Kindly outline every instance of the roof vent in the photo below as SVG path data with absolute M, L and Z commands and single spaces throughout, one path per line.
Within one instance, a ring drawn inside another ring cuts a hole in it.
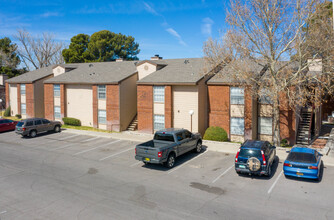
M 184 64 L 188 64 L 189 62 L 189 60 L 186 60 L 185 59 Z
M 93 64 L 89 64 L 89 67 L 93 67 Z
M 123 58 L 120 58 L 116 59 L 116 62 L 123 62 L 125 60 Z
M 155 57 L 151 57 L 151 60 L 160 60 L 164 58 L 160 57 L 157 53 L 156 55 L 153 56 Z

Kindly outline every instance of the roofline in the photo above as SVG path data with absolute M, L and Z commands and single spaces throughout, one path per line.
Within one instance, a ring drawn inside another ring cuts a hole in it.
M 35 82 L 43 79 L 50 76 L 51 75 L 53 75 L 53 73 L 50 74 L 46 76 L 42 77 L 41 77 L 37 79 L 32 81 L 33 80 L 20 80 L 12 82 L 9 82 L 7 81 L 11 79 L 9 79 L 5 80 L 6 83 L 10 84 L 25 83 L 35 83 Z
M 137 85 L 198 85 L 198 83 L 197 83 L 198 81 L 195 82 L 137 82 Z
M 135 65 L 138 66 L 139 66 L 145 63 L 149 63 L 156 66 L 167 66 L 167 64 L 159 64 L 155 63 L 150 60 L 144 60 L 139 62 Z
M 120 83 L 129 78 L 130 78 L 136 74 L 138 74 L 138 71 L 135 72 L 128 76 L 120 80 L 119 83 Z

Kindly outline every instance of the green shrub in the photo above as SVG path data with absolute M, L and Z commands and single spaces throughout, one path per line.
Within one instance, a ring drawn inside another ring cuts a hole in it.
M 281 142 L 281 147 L 289 147 L 288 140 L 286 139 L 282 139 Z
M 23 118 L 22 117 L 20 114 L 16 114 L 15 117 L 17 117 L 19 119 Z
M 62 119 L 65 125 L 80 126 L 81 126 L 81 121 L 79 119 L 67 117 L 65 117 Z
M 206 131 L 203 138 L 205 140 L 219 141 L 222 142 L 224 141 L 228 141 L 228 137 L 227 133 L 223 128 L 219 127 L 209 127 Z
M 10 106 L 5 110 L 4 115 L 6 117 L 10 117 L 11 115 L 11 107 Z

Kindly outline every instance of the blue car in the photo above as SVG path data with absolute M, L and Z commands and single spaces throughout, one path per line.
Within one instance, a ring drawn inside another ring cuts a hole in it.
M 316 150 L 305 147 L 293 147 L 290 152 L 287 158 L 284 162 L 283 170 L 286 177 L 287 176 L 298 177 L 318 180 L 320 175 L 321 163 L 321 157 L 322 155 L 316 151 Z

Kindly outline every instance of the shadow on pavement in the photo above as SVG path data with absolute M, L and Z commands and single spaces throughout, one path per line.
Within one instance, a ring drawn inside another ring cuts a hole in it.
M 143 166 L 141 166 L 149 169 L 152 169 L 162 171 L 169 171 L 176 168 L 186 162 L 201 155 L 203 153 L 207 151 L 207 146 L 203 145 L 200 153 L 196 153 L 192 152 L 191 151 L 180 156 L 176 158 L 175 164 L 173 168 L 167 168 L 161 164 L 149 164 L 151 163 L 143 164 Z

